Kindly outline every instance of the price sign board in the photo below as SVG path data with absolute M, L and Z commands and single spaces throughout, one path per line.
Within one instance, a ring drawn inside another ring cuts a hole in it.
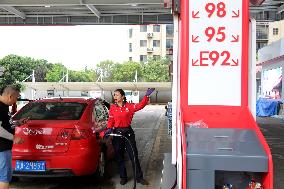
M 188 105 L 216 105 L 241 106 L 241 87 L 242 47 L 242 40 L 243 36 L 242 29 L 242 13 L 243 1 L 239 0 L 234 1 L 224 0 L 189 0 L 189 51 L 188 84 Z

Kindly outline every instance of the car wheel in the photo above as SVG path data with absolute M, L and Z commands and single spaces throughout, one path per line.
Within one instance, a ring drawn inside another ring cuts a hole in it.
M 11 182 L 16 182 L 20 181 L 20 178 L 15 176 L 12 176 L 12 178 Z
M 97 176 L 102 177 L 106 176 L 105 175 L 106 169 L 106 157 L 104 152 L 100 152 L 98 163 L 97 170 Z

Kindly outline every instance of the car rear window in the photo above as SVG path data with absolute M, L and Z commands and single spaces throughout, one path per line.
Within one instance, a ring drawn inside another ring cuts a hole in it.
M 83 103 L 71 102 L 31 102 L 25 106 L 14 116 L 13 120 L 18 120 L 24 118 L 28 118 L 31 120 L 78 120 L 80 119 L 87 104 Z

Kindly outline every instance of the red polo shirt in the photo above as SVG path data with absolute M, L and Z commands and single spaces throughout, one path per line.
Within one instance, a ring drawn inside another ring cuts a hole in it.
M 135 112 L 140 110 L 144 108 L 147 104 L 149 99 L 149 97 L 145 96 L 144 97 L 141 102 L 136 104 L 134 103 L 129 103 L 127 102 L 121 107 L 120 108 L 117 104 L 113 104 L 110 106 L 108 124 L 107 128 L 122 128 L 129 127 L 131 124 L 133 116 Z

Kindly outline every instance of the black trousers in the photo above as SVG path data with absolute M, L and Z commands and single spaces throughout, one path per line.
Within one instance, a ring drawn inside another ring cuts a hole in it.
M 116 156 L 116 158 L 118 162 L 120 177 L 122 179 L 127 179 L 127 174 L 124 161 L 124 156 L 125 150 L 126 150 L 134 168 L 135 164 L 136 164 L 136 177 L 137 181 L 141 180 L 143 178 L 143 174 L 138 157 L 138 152 L 135 139 L 135 135 L 133 130 L 130 126 L 126 128 L 117 128 L 112 131 L 116 134 L 120 134 L 126 137 L 130 142 L 132 146 L 132 149 L 128 141 L 123 137 L 113 137 L 113 144 Z M 135 158 L 135 163 L 134 165 L 134 160 L 133 155 Z

